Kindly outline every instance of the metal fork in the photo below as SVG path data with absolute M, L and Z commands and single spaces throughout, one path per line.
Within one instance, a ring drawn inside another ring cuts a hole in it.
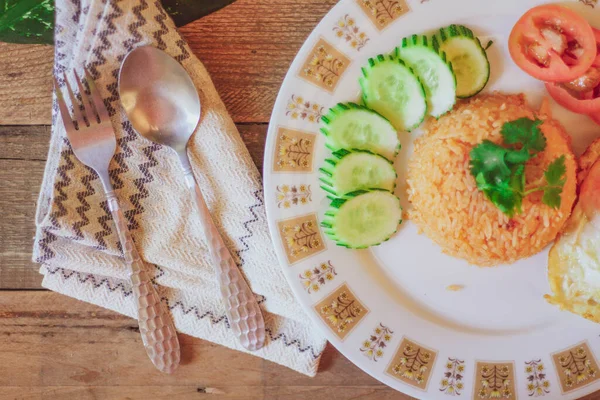
M 173 321 L 155 289 L 147 272 L 147 267 L 137 251 L 112 186 L 109 175 L 109 164 L 116 150 L 116 137 L 107 110 L 101 97 L 89 72 L 85 68 L 85 75 L 90 91 L 90 97 L 86 92 L 76 71 L 74 73 L 83 108 L 82 110 L 65 73 L 64 77 L 67 91 L 73 107 L 73 119 L 65 101 L 58 82 L 55 77 L 55 85 L 58 104 L 67 135 L 75 155 L 82 163 L 95 170 L 99 177 L 105 190 L 108 206 L 114 219 L 126 262 L 131 268 L 130 277 L 138 310 L 138 321 L 141 335 L 147 353 L 156 368 L 163 372 L 172 373 L 180 363 L 180 348 Z

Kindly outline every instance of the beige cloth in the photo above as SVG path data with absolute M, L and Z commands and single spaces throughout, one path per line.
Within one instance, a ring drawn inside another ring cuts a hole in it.
M 320 356 L 327 341 L 311 327 L 288 286 L 272 249 L 264 213 L 260 176 L 212 83 L 206 70 L 179 35 L 158 1 L 134 0 L 58 0 L 55 46 L 55 76 L 62 80 L 62 72 L 81 71 L 84 64 L 90 70 L 107 104 L 118 139 L 118 147 L 109 169 L 116 193 L 142 257 L 151 264 L 163 299 L 169 306 L 178 329 L 185 333 L 243 351 L 230 331 L 197 215 L 174 152 L 146 140 L 134 132 L 119 103 L 117 80 L 119 66 L 127 52 L 140 45 L 151 44 L 166 51 L 180 62 L 190 74 L 199 91 L 202 104 L 202 119 L 189 148 L 194 171 L 219 229 L 265 311 L 268 341 L 265 347 L 254 354 L 312 376 L 316 373 Z M 50 150 L 38 205 L 34 260 L 40 263 L 44 287 L 134 317 L 137 313 L 127 277 L 128 269 L 123 259 L 118 239 L 99 179 L 94 172 L 80 163 L 72 153 L 55 104 Z

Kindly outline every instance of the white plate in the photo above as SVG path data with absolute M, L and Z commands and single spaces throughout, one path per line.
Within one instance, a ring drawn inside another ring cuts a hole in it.
M 320 129 L 320 116 L 338 102 L 357 101 L 359 96 L 358 80 L 360 69 L 370 57 L 391 51 L 402 37 L 415 33 L 426 33 L 453 23 L 464 24 L 472 28 L 486 44 L 489 39 L 495 41 L 489 52 L 493 75 L 486 90 L 523 91 L 533 105 L 539 104 L 544 93 L 543 85 L 521 72 L 510 59 L 507 48 L 507 37 L 516 20 L 528 9 L 544 1 L 415 0 L 341 0 L 311 34 L 293 63 L 283 84 L 272 115 L 265 154 L 265 198 L 271 233 L 279 260 L 296 295 L 316 324 L 345 356 L 372 376 L 394 388 L 415 397 L 441 399 L 453 394 L 469 398 L 525 398 L 538 395 L 548 398 L 576 398 L 600 389 L 600 371 L 596 372 L 600 355 L 600 326 L 551 306 L 544 301 L 543 295 L 550 292 L 546 275 L 547 251 L 509 266 L 481 269 L 446 255 L 425 236 L 417 234 L 416 227 L 407 220 L 390 241 L 369 250 L 355 251 L 338 247 L 324 236 L 319 224 L 329 203 L 319 185 L 318 169 L 328 155 Z M 579 154 L 600 131 L 588 118 L 569 113 L 555 106 L 556 115 L 572 134 L 575 151 Z M 412 139 L 417 133 L 401 135 L 402 149 L 397 164 L 400 179 L 397 193 L 405 203 L 405 164 L 412 151 Z M 595 26 L 600 26 L 600 5 L 594 9 L 595 0 L 586 0 L 590 4 L 574 1 L 565 4 L 584 14 Z M 445 289 L 452 284 L 464 285 L 464 290 L 456 292 Z M 314 57 L 322 64 L 320 77 L 315 75 Z M 379 10 L 376 17 L 365 3 Z M 577 383 L 577 375 L 582 375 L 586 379 Z

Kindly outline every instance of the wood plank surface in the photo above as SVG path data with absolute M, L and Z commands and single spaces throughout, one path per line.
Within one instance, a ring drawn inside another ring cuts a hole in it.
M 332 348 L 326 350 L 319 374 L 314 378 L 309 378 L 273 363 L 184 335 L 180 336 L 184 360 L 174 375 L 161 374 L 148 362 L 139 334 L 136 321 L 107 310 L 51 292 L 12 291 L 0 293 L 0 399 L 167 399 L 207 398 L 236 399 L 365 399 L 370 400 L 405 399 L 409 398 L 381 384 L 361 371 Z
M 179 29 L 194 52 L 206 66 L 218 90 L 235 122 L 268 122 L 277 93 L 290 64 L 308 35 L 321 19 L 338 0 L 239 0 L 219 11 Z M 26 46 L 0 43 L 0 125 L 31 125 L 50 124 L 53 48 L 49 46 Z
M 52 89 L 51 78 L 53 63 L 53 47 L 41 45 L 20 45 L 0 43 L 0 125 L 9 125 L 13 124 L 32 125 L 47 124 L 51 123 L 51 93 Z

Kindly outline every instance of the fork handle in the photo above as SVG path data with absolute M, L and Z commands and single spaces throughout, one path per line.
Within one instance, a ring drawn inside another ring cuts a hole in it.
M 191 191 L 200 216 L 203 232 L 208 243 L 209 252 L 215 266 L 221 293 L 225 303 L 226 313 L 231 328 L 243 347 L 252 352 L 263 347 L 265 340 L 265 326 L 260 307 L 255 297 L 226 246 L 215 225 L 200 189 L 194 177 L 186 154 L 185 158 L 180 156 L 182 160 L 183 170 L 188 187 Z
M 147 353 L 153 364 L 162 372 L 171 373 L 176 369 L 180 361 L 180 347 L 175 327 L 171 317 L 165 306 L 162 302 L 147 272 L 147 266 L 139 255 L 127 226 L 127 224 L 116 197 L 112 191 L 107 191 L 108 205 L 116 225 L 118 234 L 127 264 L 131 267 L 130 277 L 133 288 L 133 293 L 137 304 L 140 333 Z

